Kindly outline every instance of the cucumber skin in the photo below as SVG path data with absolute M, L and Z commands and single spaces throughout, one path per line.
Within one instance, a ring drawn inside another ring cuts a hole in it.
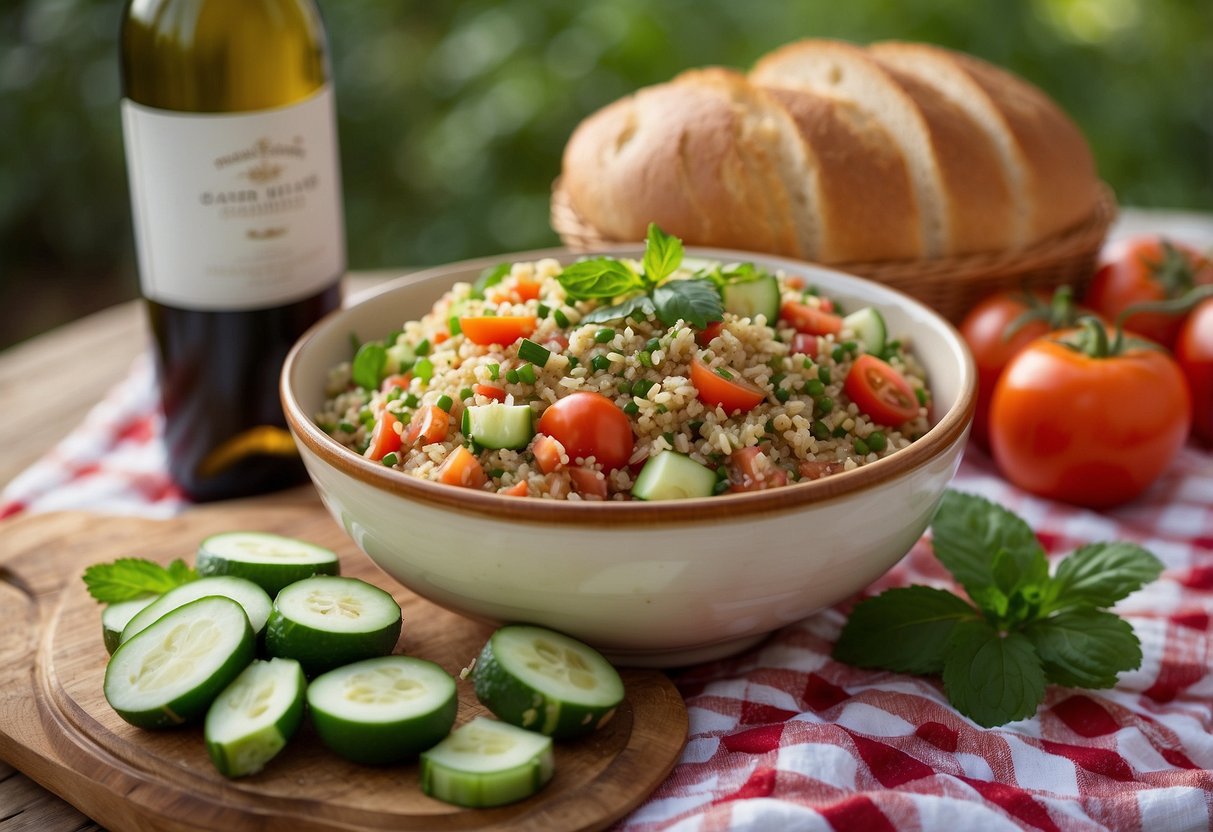
M 302 721 L 304 710 L 304 698 L 303 693 L 306 689 L 307 682 L 301 668 L 298 675 L 298 682 L 300 694 L 272 727 L 281 741 L 281 745 L 269 759 L 278 754 L 294 735 Z M 217 770 L 226 777 L 233 778 L 255 773 L 261 770 L 235 772 L 223 745 L 205 738 L 208 753 Z
M 457 782 L 470 776 L 465 773 L 450 769 L 424 755 L 420 758 L 419 783 L 424 794 L 452 804 L 469 808 L 490 808 L 520 801 L 532 796 L 550 781 L 554 773 L 554 759 L 550 749 L 532 762 L 530 784 L 518 784 L 517 791 L 500 791 L 503 785 L 500 778 L 490 786 L 486 787 L 483 781 L 487 775 L 478 775 L 483 780 L 474 786 L 462 786 L 443 795 L 435 794 L 435 783 L 443 774 L 447 774 L 450 781 Z M 490 797 L 489 792 L 497 792 L 496 796 Z
M 118 708 L 109 703 L 123 720 L 137 727 L 154 730 L 179 727 L 201 721 L 216 697 L 254 660 L 256 640 L 250 624 L 244 617 L 244 635 L 233 652 L 216 673 L 221 680 L 214 685 L 214 692 L 210 693 L 194 688 L 161 707 L 144 711 L 132 711 Z M 116 657 L 147 632 L 156 628 L 154 623 L 120 645 L 107 665 L 103 689 L 108 689 L 109 672 Z M 169 612 L 166 616 L 211 597 L 224 596 L 206 596 Z M 227 599 L 238 606 L 236 601 Z
M 121 630 L 111 630 L 105 626 L 104 611 L 102 612 L 102 624 L 103 642 L 108 654 L 112 655 L 121 643 Z M 136 601 L 143 601 L 143 606 L 140 610 L 156 600 L 160 596 L 156 595 L 150 595 L 145 598 L 113 604 L 108 606 L 116 606 L 119 604 L 132 604 Z M 129 624 L 130 617 L 127 621 Z
M 261 587 L 273 599 L 285 586 L 315 575 L 340 575 L 339 562 L 302 564 L 295 565 L 279 564 L 273 566 L 274 571 L 287 576 L 280 580 L 271 580 L 259 570 L 259 564 L 248 564 L 204 554 L 201 549 L 196 556 L 195 570 L 200 577 L 213 577 L 226 576 L 237 577 L 249 580 Z
M 284 616 L 275 605 L 270 615 L 265 632 L 265 651 L 270 656 L 294 659 L 300 663 L 306 676 L 311 678 L 338 667 L 358 661 L 390 654 L 394 649 L 401 633 L 403 622 L 399 616 L 389 627 L 374 633 L 333 633 L 295 622 Z M 340 658 L 335 658 L 332 651 L 334 644 L 339 644 Z M 352 644 L 359 641 L 366 642 L 355 649 Z M 294 650 L 289 646 L 293 640 L 297 646 Z
M 558 701 L 550 700 L 541 692 L 510 673 L 496 657 L 491 636 L 479 654 L 472 672 L 473 687 L 478 699 L 501 720 L 519 727 L 558 739 L 571 739 L 591 733 L 610 719 L 618 706 L 563 705 Z M 535 716 L 528 719 L 527 712 L 534 712 Z

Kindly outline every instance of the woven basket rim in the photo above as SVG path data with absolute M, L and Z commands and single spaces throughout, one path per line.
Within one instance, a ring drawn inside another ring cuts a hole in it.
M 1117 203 L 1112 188 L 1101 181 L 1094 211 L 1081 223 L 1023 248 L 908 260 L 823 262 L 818 264 L 834 269 L 862 274 L 876 280 L 894 280 L 905 277 L 954 279 L 970 275 L 987 275 L 1013 269 L 1017 271 L 1046 267 L 1057 260 L 1092 252 L 1100 246 L 1117 214 Z M 609 239 L 585 222 L 575 210 L 558 177 L 553 183 L 550 213 L 551 225 L 567 246 L 588 248 L 642 241 Z

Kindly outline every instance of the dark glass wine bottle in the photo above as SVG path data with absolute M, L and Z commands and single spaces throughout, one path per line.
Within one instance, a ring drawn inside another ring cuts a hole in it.
M 345 245 L 333 99 L 323 25 L 312 0 L 127 0 L 121 30 L 122 112 L 141 285 L 155 341 L 170 474 L 190 499 L 205 501 L 269 491 L 301 481 L 305 473 L 286 428 L 278 397 L 278 376 L 288 349 L 311 324 L 340 304 Z

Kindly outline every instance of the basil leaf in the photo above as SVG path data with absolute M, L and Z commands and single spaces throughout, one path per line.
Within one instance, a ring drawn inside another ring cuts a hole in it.
M 1046 682 L 1044 670 L 1030 640 L 1021 633 L 1013 632 L 1002 635 L 987 621 L 961 621 L 955 625 L 945 653 L 943 676 L 944 688 L 950 702 L 963 714 L 984 727 L 992 727 L 1032 716 L 1043 698 Z
M 700 330 L 706 327 L 708 323 L 723 320 L 723 306 L 720 294 L 711 281 L 693 278 L 684 280 L 674 280 L 657 287 L 652 293 L 653 302 L 658 319 L 667 326 L 672 326 L 680 319 Z
M 918 674 L 940 673 L 944 667 L 944 657 L 950 636 L 958 622 L 977 619 L 979 613 L 961 598 L 947 591 L 924 586 L 888 589 L 879 595 L 860 602 L 852 611 L 834 648 L 834 659 L 862 667 L 873 667 Z
M 999 570 L 1005 580 L 1008 573 L 1017 573 L 1021 578 L 1010 589 L 1031 585 L 1042 585 L 1048 581 L 1048 563 L 1043 550 L 1030 527 L 1015 514 L 978 496 L 948 489 L 931 523 L 934 551 L 940 561 L 975 600 L 987 587 L 996 587 L 1006 595 L 1011 594 L 1000 586 L 993 569 L 995 558 L 1000 555 L 1006 560 Z
M 615 259 L 603 257 L 580 261 L 566 267 L 558 278 L 569 297 L 580 300 L 591 299 L 613 298 L 645 287 L 644 281 L 626 264 Z
M 179 585 L 194 579 L 197 575 L 181 561 L 176 561 L 168 569 L 149 560 L 138 558 L 122 558 L 110 563 L 98 564 L 88 567 L 82 575 L 91 597 L 102 603 L 116 603 L 133 599 L 149 594 L 161 594 Z
M 665 233 L 655 223 L 649 223 L 648 231 L 643 259 L 644 277 L 653 287 L 675 272 L 681 264 L 684 256 L 684 248 L 680 239 Z
M 511 263 L 503 262 L 494 267 L 484 269 L 473 285 L 471 292 L 471 297 L 477 299 L 483 299 L 487 288 L 499 284 L 511 271 Z
M 1163 569 L 1163 564 L 1149 551 L 1135 544 L 1123 542 L 1089 544 L 1081 547 L 1061 561 L 1048 587 L 1047 604 L 1049 609 L 1063 609 L 1075 605 L 1110 606 L 1158 577 Z
M 637 320 L 648 320 L 655 314 L 655 310 L 652 299 L 645 295 L 637 295 L 616 305 L 596 308 L 581 319 L 581 323 L 601 323 L 629 318 Z
M 368 342 L 360 346 L 352 362 L 352 378 L 355 384 L 367 390 L 373 390 L 377 388 L 381 380 L 387 357 L 385 348 L 381 342 Z
M 1113 613 L 1087 608 L 1067 610 L 1049 618 L 1031 623 L 1025 630 L 1042 662 L 1050 682 L 1071 687 L 1108 688 L 1116 684 L 1118 672 L 1138 669 L 1142 659 L 1140 643 L 1129 624 Z

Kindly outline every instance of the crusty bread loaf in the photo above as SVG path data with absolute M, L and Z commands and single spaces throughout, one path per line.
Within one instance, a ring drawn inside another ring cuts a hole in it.
M 760 59 L 748 76 L 725 69 L 694 70 L 613 103 L 583 121 L 571 136 L 564 155 L 561 186 L 574 212 L 608 240 L 640 240 L 651 221 L 687 242 L 784 254 L 829 263 L 914 259 L 1023 248 L 1082 222 L 1095 212 L 1100 190 L 1089 150 L 1077 128 L 1046 96 L 1020 79 L 969 56 L 926 45 L 891 42 L 864 48 L 840 41 L 804 40 L 781 48 Z

